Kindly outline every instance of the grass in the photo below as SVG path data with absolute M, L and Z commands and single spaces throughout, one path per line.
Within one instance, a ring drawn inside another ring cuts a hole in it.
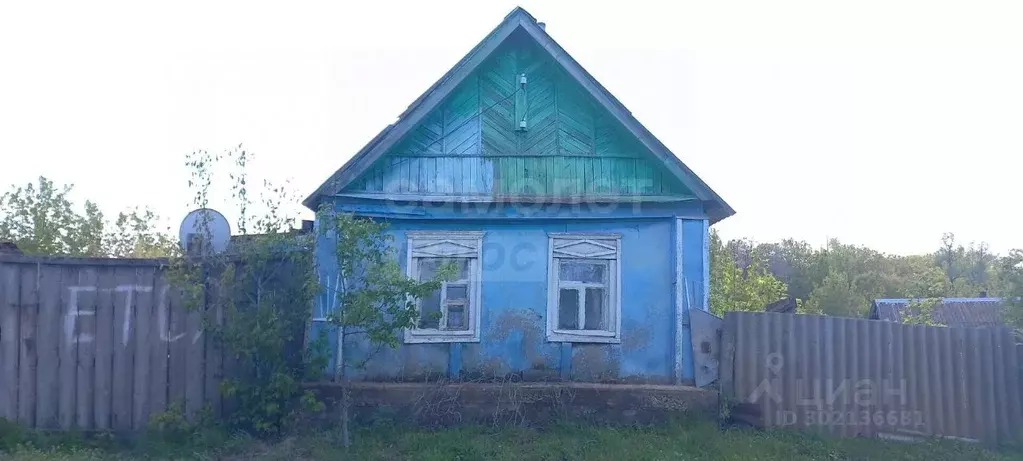
M 84 439 L 19 442 L 0 447 L 0 459 L 7 461 L 177 460 L 204 459 L 273 461 L 340 460 L 420 460 L 424 461 L 481 460 L 621 461 L 626 460 L 874 460 L 1023 460 L 1023 453 L 988 450 L 976 445 L 945 441 L 910 443 L 887 442 L 875 439 L 846 439 L 828 438 L 787 431 L 768 431 L 740 428 L 721 430 L 712 422 L 691 422 L 657 427 L 631 428 L 560 426 L 544 429 L 466 427 L 433 431 L 388 427 L 366 428 L 356 433 L 354 446 L 348 453 L 337 444 L 337 435 L 328 431 L 295 436 L 273 443 L 264 443 L 244 437 L 229 437 L 212 430 L 185 443 L 149 442 L 136 444 L 132 447 L 106 439 Z

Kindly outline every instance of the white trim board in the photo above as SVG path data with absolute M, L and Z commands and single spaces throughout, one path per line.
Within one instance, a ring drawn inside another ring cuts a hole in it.
M 466 312 L 469 317 L 470 330 L 466 331 L 422 330 L 413 328 L 404 330 L 404 342 L 408 344 L 427 343 L 480 342 L 482 307 L 482 252 L 484 231 L 406 230 L 406 263 L 405 272 L 407 276 L 418 280 L 417 266 L 413 263 L 416 258 L 439 258 L 448 257 L 469 259 L 469 285 L 471 286 L 470 305 Z

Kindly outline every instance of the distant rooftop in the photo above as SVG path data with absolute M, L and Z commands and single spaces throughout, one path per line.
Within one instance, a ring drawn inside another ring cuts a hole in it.
M 13 241 L 0 241 L 0 254 L 22 254 L 22 252 Z
M 948 326 L 959 327 L 987 327 L 1005 325 L 1002 316 L 1003 299 L 995 297 L 979 297 L 975 298 L 942 298 L 932 311 L 932 317 L 934 321 Z M 912 300 L 908 299 L 875 299 L 868 318 L 899 323 L 904 323 L 905 317 L 909 310 L 908 306 Z

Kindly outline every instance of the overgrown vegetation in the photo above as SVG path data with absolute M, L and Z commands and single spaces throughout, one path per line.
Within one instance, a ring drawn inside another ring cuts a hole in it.
M 619 461 L 626 460 L 927 460 L 938 461 L 1023 459 L 1019 452 L 989 450 L 979 445 L 942 441 L 915 443 L 887 442 L 877 439 L 820 437 L 806 433 L 735 428 L 722 429 L 710 422 L 682 422 L 658 427 L 605 427 L 557 426 L 541 430 L 516 427 L 464 427 L 434 431 L 383 426 L 361 429 L 357 434 L 361 443 L 347 450 L 337 444 L 337 433 L 313 431 L 272 443 L 266 443 L 243 437 L 227 438 L 220 434 L 202 435 L 193 443 L 176 446 L 139 446 L 127 449 L 110 444 L 91 443 L 80 439 L 71 442 L 55 440 L 45 444 L 17 443 L 0 450 L 0 457 L 12 461 L 63 460 L 67 461 L 170 459 L 277 460 L 414 460 L 418 461 L 483 460 Z
M 1002 258 L 997 262 L 1001 265 L 1002 294 L 1009 307 L 1003 312 L 1007 322 L 1015 327 L 1015 333 L 1018 341 L 1023 342 L 1023 250 L 1016 249 L 1011 251 L 1008 256 Z
M 327 320 L 342 328 L 349 339 L 364 338 L 370 345 L 395 347 L 400 344 L 399 334 L 405 329 L 413 327 L 419 319 L 416 300 L 440 289 L 442 281 L 456 273 L 453 263 L 441 267 L 436 276 L 424 281 L 409 278 L 401 268 L 393 243 L 393 237 L 385 232 L 387 227 L 385 223 L 332 212 L 326 207 L 320 211 L 321 232 L 336 243 L 335 256 L 339 276 L 337 286 L 332 289 L 337 295 L 333 304 L 329 307 Z M 357 367 L 362 363 L 358 361 L 343 365 Z
M 782 299 L 786 292 L 786 285 L 769 272 L 765 258 L 759 254 L 753 255 L 745 266 L 740 267 L 726 251 L 717 232 L 712 232 L 710 237 L 711 241 L 711 268 L 710 275 L 711 279 L 710 306 L 711 312 L 720 316 L 727 311 L 763 311 L 766 305 Z
M 192 175 L 188 184 L 194 189 L 193 204 L 197 209 L 207 209 L 214 172 L 222 159 L 231 162 L 232 198 L 237 205 L 238 231 L 226 251 L 214 253 L 205 245 L 198 254 L 189 254 L 174 261 L 168 276 L 169 283 L 182 289 L 185 306 L 203 313 L 203 329 L 223 348 L 230 373 L 221 383 L 220 390 L 231 405 L 224 422 L 228 428 L 263 437 L 278 436 L 294 428 L 304 414 L 321 410 L 324 406 L 310 392 L 302 388 L 302 382 L 317 379 L 327 363 L 323 340 L 304 341 L 313 297 L 318 289 L 313 270 L 312 252 L 313 236 L 300 234 L 292 228 L 295 218 L 285 205 L 294 201 L 286 189 L 265 182 L 256 208 L 251 200 L 247 167 L 252 155 L 239 147 L 220 156 L 199 150 L 186 158 Z M 205 242 L 211 242 L 209 215 L 201 214 L 197 229 Z
M 314 296 L 323 288 L 331 291 L 332 304 L 320 308 L 329 314 L 328 321 L 339 328 L 341 341 L 358 345 L 358 353 L 340 356 L 335 376 L 345 382 L 344 369 L 361 369 L 377 349 L 397 346 L 400 333 L 420 320 L 415 300 L 439 289 L 442 280 L 455 272 L 453 265 L 443 266 L 432 279 L 420 281 L 407 277 L 398 262 L 385 224 L 325 210 L 319 214 L 322 232 L 336 242 L 337 283 L 320 288 L 312 259 L 315 235 L 297 233 L 292 227 L 297 217 L 287 205 L 299 202 L 288 189 L 265 182 L 256 194 L 247 170 L 253 156 L 239 145 L 219 155 L 199 150 L 186 156 L 193 209 L 208 209 L 213 183 L 230 181 L 231 202 L 235 203 L 235 233 L 226 252 L 213 252 L 207 244 L 196 253 L 180 254 L 169 233 L 155 231 L 156 215 L 147 210 L 122 214 L 112 223 L 106 223 L 94 203 L 87 201 L 81 214 L 69 197 L 72 186 L 59 187 L 42 177 L 39 184 L 15 188 L 1 198 L 0 239 L 14 241 L 25 253 L 79 256 L 175 256 L 166 275 L 170 284 L 181 289 L 185 306 L 202 314 L 203 329 L 223 350 L 228 374 L 219 387 L 230 406 L 223 421 L 188 422 L 178 407 L 152 418 L 152 429 L 162 439 L 188 439 L 210 424 L 261 437 L 278 437 L 294 429 L 302 416 L 325 408 L 301 383 L 320 379 L 327 363 L 326 338 L 305 338 Z M 342 402 L 341 440 L 346 447 L 350 443 L 348 416 L 349 400 Z M 201 214 L 197 231 L 206 243 L 213 241 L 209 224 L 212 215 Z M 230 164 L 227 178 L 223 178 L 225 162 Z
M 319 307 L 340 332 L 340 341 L 361 346 L 359 354 L 345 354 L 337 360 L 336 378 L 345 379 L 344 369 L 360 369 L 378 348 L 398 346 L 400 332 L 418 322 L 417 299 L 439 289 L 443 278 L 453 273 L 453 267 L 443 267 L 432 280 L 418 281 L 407 277 L 401 269 L 385 224 L 321 209 L 319 216 L 321 233 L 335 243 L 336 284 L 319 285 L 312 260 L 315 234 L 297 234 L 290 226 L 296 220 L 284 205 L 296 201 L 285 188 L 265 183 L 258 203 L 251 201 L 247 168 L 252 155 L 240 147 L 215 156 L 203 150 L 192 153 L 187 159 L 195 209 L 207 209 L 214 172 L 222 159 L 231 162 L 232 198 L 236 204 L 240 236 L 235 236 L 228 251 L 218 254 L 187 255 L 177 260 L 169 274 L 170 283 L 184 288 L 185 304 L 204 313 L 204 329 L 229 352 L 233 372 L 221 384 L 223 395 L 233 403 L 226 420 L 227 427 L 261 437 L 281 436 L 294 428 L 303 415 L 323 410 L 324 404 L 302 387 L 302 383 L 319 379 L 327 365 L 326 338 L 318 337 L 302 343 L 309 320 L 314 297 L 321 289 L 329 291 L 330 305 Z M 345 387 L 341 404 L 341 444 L 350 445 L 348 391 Z M 200 221 L 200 229 L 209 234 L 209 226 Z
M 340 342 L 359 345 L 358 355 L 347 351 L 338 357 L 336 374 L 343 386 L 340 413 L 341 444 L 347 447 L 351 444 L 350 417 L 350 393 L 347 387 L 347 369 L 363 368 L 368 360 L 381 348 L 398 346 L 400 342 L 399 334 L 407 328 L 414 327 L 419 319 L 417 300 L 439 289 L 442 281 L 455 273 L 454 264 L 444 264 L 433 278 L 421 281 L 406 276 L 400 265 L 392 243 L 393 238 L 385 232 L 387 224 L 336 212 L 325 206 L 319 212 L 320 230 L 327 240 L 335 243 L 336 285 L 326 287 L 330 292 L 328 299 L 334 300 L 326 309 L 328 322 L 338 327 Z
M 940 299 L 936 298 L 927 298 L 925 299 L 912 299 L 906 306 L 903 312 L 903 323 L 910 324 L 932 326 L 946 326 L 934 314 L 935 307 L 940 304 Z
M 984 243 L 961 244 L 953 234 L 945 234 L 935 252 L 922 255 L 897 255 L 887 254 L 862 246 L 845 244 L 833 238 L 824 248 L 816 248 L 803 241 L 788 239 L 777 242 L 758 243 L 748 239 L 740 239 L 724 242 L 714 232 L 711 239 L 712 276 L 711 281 L 711 307 L 716 313 L 728 310 L 762 310 L 765 305 L 786 297 L 796 300 L 800 312 L 844 316 L 863 317 L 867 314 L 871 300 L 879 298 L 905 298 L 923 300 L 945 297 L 997 296 L 1015 300 L 1023 293 L 1023 250 L 1013 250 L 1004 256 L 994 255 Z M 1018 319 L 1016 325 L 1023 327 L 1023 314 L 1019 306 L 1006 313 L 1009 320 Z

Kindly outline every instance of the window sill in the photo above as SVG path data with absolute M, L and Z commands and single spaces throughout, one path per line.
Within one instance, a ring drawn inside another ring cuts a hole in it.
M 479 335 L 474 333 L 460 333 L 430 332 L 414 332 L 410 330 L 406 330 L 404 336 L 404 344 L 411 344 L 446 343 L 476 343 L 480 342 Z
M 578 334 L 559 332 L 548 332 L 546 341 L 551 342 L 593 343 L 612 344 L 618 344 L 622 342 L 619 336 L 609 332 L 601 334 L 588 334 L 584 333 Z

